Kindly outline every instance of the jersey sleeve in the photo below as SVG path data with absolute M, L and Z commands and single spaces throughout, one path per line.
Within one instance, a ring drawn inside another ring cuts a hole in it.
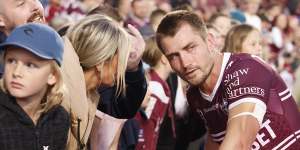
M 234 107 L 240 104 L 245 102 L 249 102 L 257 104 L 265 108 L 268 100 L 269 94 L 269 90 L 271 86 L 272 77 L 273 77 L 272 69 L 265 64 L 261 60 L 249 59 L 244 59 L 233 63 L 230 67 L 226 69 L 224 76 L 224 82 L 226 93 L 225 91 L 228 102 L 229 110 Z

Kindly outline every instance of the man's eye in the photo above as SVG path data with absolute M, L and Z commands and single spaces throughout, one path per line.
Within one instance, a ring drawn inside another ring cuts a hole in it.
M 25 3 L 25 1 L 23 0 L 24 1 L 19 1 L 17 5 L 18 7 L 24 5 Z
M 169 61 L 171 61 L 175 60 L 176 55 L 175 57 L 175 55 L 170 55 L 172 56 L 168 56 Z
M 198 45 L 193 45 L 189 47 L 188 47 L 187 51 L 191 52 L 195 50 L 197 46 Z
M 193 51 L 195 47 L 196 46 L 192 46 L 188 48 L 188 51 Z

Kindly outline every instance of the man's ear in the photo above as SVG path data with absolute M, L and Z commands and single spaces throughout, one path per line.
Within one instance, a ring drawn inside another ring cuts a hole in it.
M 216 40 L 213 34 L 208 32 L 207 37 L 207 42 L 208 48 L 210 51 L 214 51 L 215 50 Z

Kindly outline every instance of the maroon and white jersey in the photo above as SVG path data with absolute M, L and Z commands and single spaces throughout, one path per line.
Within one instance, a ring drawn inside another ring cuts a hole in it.
M 265 112 L 262 122 L 260 125 L 260 129 L 252 146 L 252 150 L 281 150 L 285 149 L 294 150 L 300 150 L 300 116 L 295 102 L 289 90 L 283 81 L 275 71 L 261 60 L 260 58 L 246 54 L 233 54 L 225 53 L 223 59 L 221 72 L 216 85 L 211 95 L 205 94 L 195 87 L 190 88 L 187 94 L 188 101 L 193 112 L 198 114 L 203 119 L 214 142 L 221 143 L 226 135 L 226 127 L 228 120 L 228 110 L 242 103 L 250 102 L 265 107 Z
M 144 112 L 145 112 L 144 116 L 141 115 L 141 113 L 137 113 L 135 117 L 135 118 L 138 122 L 140 126 L 138 138 L 138 142 L 135 148 L 137 150 L 156 150 L 157 148 L 157 143 L 159 135 L 160 127 L 166 113 L 170 113 L 171 109 L 169 109 L 171 104 L 170 103 L 170 90 L 168 84 L 164 80 L 160 78 L 156 72 L 154 70 L 150 69 L 149 73 L 150 79 L 148 86 L 148 89 L 150 93 L 150 99 Z

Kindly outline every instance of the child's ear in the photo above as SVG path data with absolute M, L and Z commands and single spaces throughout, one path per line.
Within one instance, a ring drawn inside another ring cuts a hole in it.
M 5 22 L 3 17 L 0 13 L 0 29 L 3 29 L 5 28 Z M 1 31 L 2 30 L 0 30 L 0 31 Z
M 55 74 L 51 73 L 50 75 L 49 73 L 48 80 L 48 84 L 50 85 L 54 85 L 57 81 L 57 76 L 56 78 Z

